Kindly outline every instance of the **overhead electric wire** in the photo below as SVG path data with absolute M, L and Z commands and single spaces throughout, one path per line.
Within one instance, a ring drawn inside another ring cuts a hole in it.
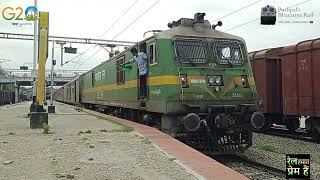
M 109 32 L 116 23 L 119 22 L 124 15 L 131 10 L 131 8 L 140 0 L 134 0 L 136 1 L 132 4 L 131 5 L 131 6 L 127 8 L 125 12 L 112 24 L 100 37 L 101 38 L 108 32 Z
M 143 16 L 158 3 L 161 0 L 158 0 L 154 3 L 148 8 L 140 15 L 129 24 L 122 30 L 111 39 L 114 40 L 116 38 L 126 30 L 133 24 Z M 97 54 L 101 49 L 101 48 L 99 49 L 93 54 L 88 58 L 85 60 L 88 60 Z
M 251 20 L 247 22 L 236 26 L 228 29 L 222 32 L 226 32 L 239 27 L 243 26 L 255 21 L 259 20 L 261 18 L 257 18 L 252 20 Z
M 215 22 L 216 21 L 231 15 L 242 10 L 247 8 L 253 5 L 262 1 L 264 0 L 259 0 L 255 2 L 241 8 L 231 12 L 232 13 L 229 13 L 225 15 L 210 22 L 211 23 Z
M 127 26 L 115 36 L 111 39 L 113 40 L 121 34 L 126 30 L 139 19 L 143 16 L 151 9 L 161 0 L 158 0 L 148 8 L 139 16 Z
M 140 0 L 136 0 L 124 11 L 125 12 L 121 14 L 118 19 L 113 22 L 109 27 L 99 38 L 100 39 L 113 28 L 115 24 L 119 22 L 125 14 L 131 10 L 131 8 Z M 75 57 L 74 57 L 71 59 L 65 62 L 65 64 L 71 62 L 75 59 L 81 56 L 86 53 L 93 47 L 95 46 L 92 45 L 83 52 L 79 54 Z
M 235 29 L 239 27 L 243 26 L 255 21 L 259 20 L 261 18 L 257 18 L 253 19 L 249 21 L 233 27 L 226 30 L 223 32 L 231 31 L 229 30 Z M 306 3 L 312 0 L 305 0 L 307 1 L 303 1 L 293 5 L 287 7 L 287 8 L 291 8 L 296 6 L 299 5 Z

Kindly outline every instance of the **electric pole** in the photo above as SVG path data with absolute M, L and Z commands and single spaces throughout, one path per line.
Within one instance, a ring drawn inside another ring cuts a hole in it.
M 35 103 L 36 97 L 36 80 L 37 74 L 36 76 L 37 72 L 37 35 L 38 27 L 37 29 L 38 21 L 34 21 L 34 44 L 33 61 L 33 69 L 32 73 L 33 81 L 33 103 Z M 34 7 L 38 8 L 37 7 L 37 0 L 34 0 Z

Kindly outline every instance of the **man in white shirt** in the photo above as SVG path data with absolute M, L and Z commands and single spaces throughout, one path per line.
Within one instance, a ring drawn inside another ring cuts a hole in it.
M 126 63 L 125 64 L 136 62 L 137 62 L 139 72 L 140 86 L 140 95 L 139 99 L 142 99 L 146 97 L 147 89 L 146 81 L 147 75 L 147 68 L 148 60 L 147 55 L 143 52 L 138 52 L 136 48 L 133 48 L 129 51 L 135 56 Z

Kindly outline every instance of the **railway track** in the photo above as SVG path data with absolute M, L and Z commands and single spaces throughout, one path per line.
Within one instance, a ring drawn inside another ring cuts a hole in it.
M 298 129 L 298 130 L 292 132 L 286 129 L 287 128 L 279 127 L 273 127 L 269 130 L 265 132 L 255 132 L 258 133 L 270 135 L 282 137 L 289 138 L 297 140 L 297 139 L 299 140 L 316 143 L 320 144 L 320 141 L 315 139 L 311 138 L 310 134 L 309 134 L 303 130 L 302 129 Z
M 285 170 L 281 170 L 277 168 L 268 165 L 253 161 L 237 155 L 224 155 L 220 156 L 212 156 L 212 158 L 238 172 L 251 179 L 258 180 L 271 179 L 269 178 L 276 179 L 285 179 L 286 175 L 285 176 L 286 172 Z

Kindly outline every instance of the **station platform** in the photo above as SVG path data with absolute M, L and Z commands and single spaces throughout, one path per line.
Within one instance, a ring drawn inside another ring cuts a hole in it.
M 84 111 L 95 115 L 104 117 L 112 119 L 129 126 L 134 128 L 135 131 L 150 139 L 156 145 L 167 153 L 174 157 L 180 162 L 193 170 L 199 174 L 207 179 L 215 179 L 219 180 L 219 179 L 223 180 L 248 179 L 237 172 L 225 166 L 211 158 L 184 144 L 168 135 L 162 132 L 155 128 L 137 123 L 119 118 L 94 111 L 85 109 Z
M 30 120 L 27 116 L 31 102 L 12 105 L 0 106 L 0 169 L 1 179 L 55 179 L 59 178 L 70 179 L 181 179 L 248 179 L 242 175 L 195 150 L 154 128 L 89 110 L 84 109 L 82 110 L 77 109 L 73 106 L 55 102 L 56 108 L 56 114 L 49 114 L 49 134 L 44 134 L 42 129 L 30 129 L 29 124 Z M 120 124 L 134 128 L 134 131 L 124 128 Z M 117 123 L 114 123 L 104 119 L 111 119 Z

